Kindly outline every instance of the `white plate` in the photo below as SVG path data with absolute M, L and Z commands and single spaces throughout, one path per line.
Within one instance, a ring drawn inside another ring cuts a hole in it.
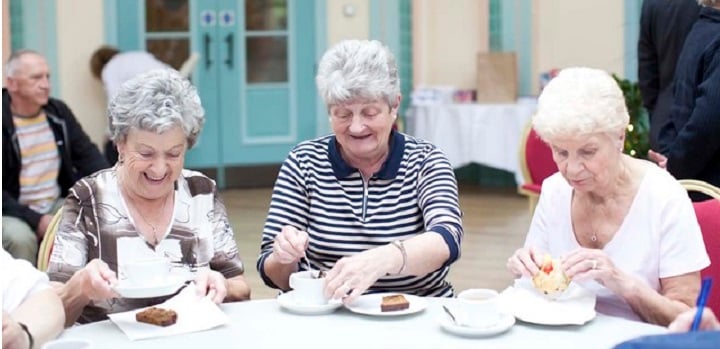
M 186 282 L 185 278 L 178 276 L 170 276 L 163 284 L 147 286 L 145 285 L 139 285 L 131 283 L 125 280 L 122 280 L 117 284 L 112 287 L 122 298 L 149 298 L 170 295 L 178 291 Z
M 351 304 L 346 304 L 346 308 L 353 312 L 367 315 L 380 316 L 394 316 L 411 314 L 419 312 L 423 310 L 427 307 L 427 299 L 413 295 L 401 294 L 406 298 L 409 303 L 409 308 L 404 310 L 384 312 L 381 311 L 382 296 L 395 295 L 400 293 L 377 293 L 373 294 L 362 295 Z
M 516 280 L 515 285 L 502 292 L 500 296 L 500 306 L 502 310 L 513 315 L 519 320 L 531 323 L 547 325 L 582 325 L 596 317 L 595 309 L 596 295 L 572 281 L 567 290 L 556 299 L 552 299 L 535 290 L 528 279 Z
M 508 314 L 502 314 L 501 318 L 496 324 L 489 326 L 477 327 L 463 326 L 455 324 L 446 314 L 440 318 L 440 326 L 446 331 L 453 334 L 466 337 L 484 337 L 496 335 L 508 331 L 515 323 L 515 316 Z
M 294 291 L 289 291 L 278 296 L 277 299 L 279 305 L 283 308 L 291 312 L 302 315 L 315 315 L 328 314 L 333 312 L 343 304 L 340 300 L 330 300 L 327 304 L 319 305 L 312 305 L 297 303 L 294 298 Z

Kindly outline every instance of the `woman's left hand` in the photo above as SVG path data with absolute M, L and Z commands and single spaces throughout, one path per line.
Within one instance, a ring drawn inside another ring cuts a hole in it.
M 350 257 L 344 257 L 339 260 L 331 270 L 327 272 L 326 279 L 325 295 L 331 299 L 342 299 L 344 303 L 349 303 L 362 294 L 380 278 L 386 274 L 387 265 L 392 264 L 387 259 L 393 257 L 388 248 L 396 249 L 393 246 L 386 245 L 373 249 L 367 250 Z
M 195 283 L 198 291 L 198 295 L 202 297 L 209 296 L 214 303 L 219 304 L 223 302 L 227 293 L 226 279 L 222 274 L 216 271 L 207 269 L 203 269 L 197 273 Z
M 580 248 L 571 252 L 562 258 L 562 268 L 570 279 L 579 281 L 592 279 L 598 282 L 607 288 L 617 293 L 624 285 L 624 273 L 615 267 L 613 263 L 602 250 L 596 249 Z

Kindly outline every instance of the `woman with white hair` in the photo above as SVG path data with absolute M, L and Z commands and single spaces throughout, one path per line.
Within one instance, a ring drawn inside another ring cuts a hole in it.
M 693 306 L 700 287 L 700 270 L 710 264 L 692 205 L 686 192 L 672 176 L 649 161 L 637 159 L 622 153 L 629 117 L 622 92 L 610 75 L 603 71 L 589 68 L 567 68 L 546 86 L 539 98 L 538 110 L 532 121 L 537 134 L 550 145 L 559 171 L 544 181 L 540 198 L 524 245 L 509 258 L 507 267 L 516 276 L 530 277 L 537 274 L 545 254 L 561 258 L 561 269 L 570 278 L 597 295 L 596 310 L 601 313 L 664 325 L 669 324 L 677 315 Z
M 199 295 L 207 295 L 216 303 L 249 299 L 250 290 L 243 276 L 244 270 L 224 206 L 219 198 L 214 181 L 200 173 L 183 169 L 185 152 L 195 144 L 204 123 L 204 112 L 196 89 L 175 70 L 161 69 L 142 74 L 124 83 L 108 106 L 110 134 L 118 149 L 119 161 L 113 168 L 97 172 L 78 181 L 71 190 L 66 200 L 55 239 L 48 271 L 51 280 L 65 283 L 57 288 L 66 310 L 66 324 L 103 320 L 107 314 L 145 307 L 163 302 L 186 281 L 194 281 Z M 137 285 L 123 284 L 123 276 L 128 277 L 127 263 L 144 260 L 167 261 L 171 266 L 170 275 L 155 285 Z M 120 297 L 118 286 L 125 290 L 126 297 Z
M 433 145 L 393 130 L 401 99 L 398 71 L 393 54 L 378 41 L 347 40 L 338 44 L 325 53 L 320 63 L 316 80 L 320 94 L 327 106 L 333 134 L 301 143 L 292 150 L 282 166 L 275 185 L 268 215 L 266 219 L 257 267 L 266 285 L 288 291 L 290 274 L 300 270 L 327 270 L 325 293 L 328 298 L 343 299 L 348 303 L 365 292 L 398 292 L 424 296 L 453 296 L 453 289 L 446 279 L 450 265 L 458 259 L 463 234 L 456 182 L 453 170 L 445 156 Z

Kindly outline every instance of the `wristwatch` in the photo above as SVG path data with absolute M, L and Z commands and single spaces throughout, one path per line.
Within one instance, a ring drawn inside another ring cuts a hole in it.
M 25 333 L 27 334 L 29 342 L 29 347 L 27 348 L 32 349 L 34 346 L 34 339 L 28 328 L 24 323 L 18 322 L 18 324 Z

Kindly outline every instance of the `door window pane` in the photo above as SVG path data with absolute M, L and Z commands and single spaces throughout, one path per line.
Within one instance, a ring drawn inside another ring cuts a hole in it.
M 247 72 L 246 74 L 248 83 L 276 82 L 286 82 L 288 79 L 287 39 L 285 36 L 280 37 L 251 37 L 246 39 L 247 49 Z
M 146 0 L 145 4 L 146 16 L 146 32 L 166 32 L 189 31 L 189 7 L 188 0 Z
M 146 42 L 147 51 L 152 53 L 157 59 L 170 65 L 176 69 L 180 69 L 183 63 L 188 59 L 190 50 L 190 44 L 189 39 L 148 39 Z
M 287 0 L 245 0 L 246 26 L 246 30 L 251 31 L 274 30 L 287 30 Z

